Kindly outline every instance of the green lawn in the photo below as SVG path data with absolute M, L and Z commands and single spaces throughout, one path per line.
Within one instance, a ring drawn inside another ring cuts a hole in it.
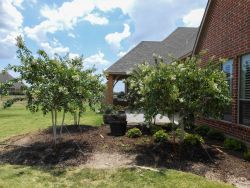
M 11 107 L 7 109 L 4 109 L 0 108 L 0 141 L 12 136 L 25 133 L 34 131 L 40 129 L 44 129 L 50 126 L 51 126 L 51 118 L 50 114 L 43 116 L 42 112 L 32 113 L 27 110 L 26 109 L 24 103 L 16 103 Z M 102 121 L 102 115 L 96 113 L 89 110 L 88 111 L 84 113 L 83 117 L 81 119 L 81 124 L 97 126 L 101 125 Z M 66 117 L 65 123 L 68 124 L 73 124 L 73 119 L 72 117 L 69 113 Z M 58 121 L 61 122 L 61 114 L 59 114 Z
M 186 187 L 199 188 L 207 187 L 208 188 L 222 188 L 233 187 L 228 185 L 221 183 L 209 181 L 202 177 L 194 175 L 189 173 L 185 173 L 173 170 L 165 170 L 161 172 L 151 172 L 153 171 L 135 169 L 133 170 L 129 169 L 109 170 L 98 170 L 77 168 L 71 169 L 60 170 L 56 169 L 52 170 L 40 169 L 37 168 L 24 166 L 2 165 L 0 168 L 0 187 L 6 187 L 10 188 L 23 187 L 25 188 L 32 187 L 99 187 L 103 188 L 104 187 L 151 187 L 163 188 L 167 187 L 172 188 L 182 188 Z

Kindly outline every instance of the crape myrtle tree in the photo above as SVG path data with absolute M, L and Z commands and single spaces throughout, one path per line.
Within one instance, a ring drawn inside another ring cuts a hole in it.
M 27 101 L 26 107 L 32 112 L 42 111 L 44 115 L 50 113 L 51 115 L 54 140 L 56 144 L 58 117 L 58 112 L 63 112 L 61 126 L 63 126 L 66 113 L 71 113 L 74 118 L 74 124 L 79 125 L 81 116 L 88 106 L 93 109 L 102 97 L 104 88 L 101 82 L 101 76 L 94 74 L 95 69 L 87 69 L 84 67 L 83 58 L 81 57 L 70 59 L 68 55 L 63 58 L 57 55 L 52 58 L 51 59 L 44 50 L 38 50 L 36 57 L 32 55 L 32 52 L 26 47 L 24 42 L 21 37 L 17 37 L 17 57 L 20 59 L 21 65 L 9 65 L 8 69 L 18 73 L 20 75 L 15 81 L 21 81 L 25 83 L 24 89 L 25 98 Z M 11 101 L 7 101 L 8 107 L 14 102 L 18 100 L 12 99 Z
M 156 65 L 147 65 L 149 64 L 140 65 L 137 69 L 133 71 L 131 77 L 128 79 L 129 91 L 128 97 L 130 106 L 132 109 L 144 112 L 146 121 L 150 124 L 152 120 L 157 114 L 166 115 L 172 118 L 173 124 L 175 115 L 179 115 L 179 125 L 181 129 L 181 141 L 184 137 L 184 125 L 189 125 L 194 124 L 195 118 L 208 117 L 220 118 L 225 108 L 229 105 L 230 101 L 229 89 L 225 74 L 219 67 L 225 61 L 211 59 L 201 67 L 202 59 L 200 55 L 182 60 L 177 60 L 170 64 L 165 64 L 162 59 L 156 58 Z

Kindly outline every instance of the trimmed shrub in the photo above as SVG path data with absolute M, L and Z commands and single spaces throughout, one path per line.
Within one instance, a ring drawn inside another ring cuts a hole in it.
M 167 141 L 169 136 L 168 135 L 164 130 L 160 130 L 158 131 L 153 135 L 155 142 L 163 142 Z
M 196 133 L 204 137 L 207 136 L 208 132 L 210 131 L 210 127 L 206 125 L 203 125 L 195 127 L 195 129 L 194 129 Z
M 224 147 L 227 149 L 235 151 L 245 151 L 246 149 L 246 145 L 242 142 L 238 140 L 231 138 L 227 138 L 224 142 Z
M 142 135 L 142 131 L 141 133 L 140 129 L 136 128 L 131 128 L 133 129 L 129 129 L 126 134 L 126 136 L 130 138 L 135 138 L 143 136 Z
M 224 141 L 225 137 L 223 133 L 219 131 L 214 129 L 210 129 L 207 134 L 207 136 L 210 140 L 211 139 L 219 141 Z
M 163 130 L 161 126 L 157 125 L 153 125 L 150 127 L 150 131 L 153 136 L 156 132 L 157 132 L 161 130 Z
M 196 134 L 186 134 L 185 138 L 184 139 L 184 145 L 191 146 L 198 146 L 202 144 L 203 142 L 204 144 L 204 141 L 202 137 L 200 135 Z
M 180 138 L 182 133 L 182 130 L 179 128 L 175 130 L 176 136 Z M 185 130 L 184 132 L 184 137 L 188 134 Z
M 244 159 L 248 161 L 250 161 L 250 149 L 248 149 L 244 154 Z

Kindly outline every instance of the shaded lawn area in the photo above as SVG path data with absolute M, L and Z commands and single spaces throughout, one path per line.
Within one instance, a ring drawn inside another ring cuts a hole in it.
M 164 170 L 160 172 L 148 171 L 150 170 L 130 169 L 106 170 L 100 170 L 76 168 L 66 169 L 62 170 L 58 169 L 51 169 L 47 170 L 33 167 L 9 165 L 0 165 L 0 187 L 72 187 L 169 187 L 173 188 L 176 187 L 180 188 L 184 187 L 203 188 L 203 187 L 210 188 L 223 188 L 232 187 L 232 186 L 217 182 L 209 181 L 202 177 L 188 173 L 181 172 L 173 170 Z
M 20 102 L 15 104 L 11 107 L 7 109 L 2 109 L 1 105 L 0 112 L 0 141 L 12 136 L 26 133 L 35 131 L 41 129 L 45 129 L 51 126 L 51 116 L 52 115 L 48 114 L 45 116 L 43 115 L 41 111 L 40 111 L 36 113 L 32 113 L 25 108 L 25 104 L 22 102 Z M 95 126 L 100 126 L 102 122 L 102 115 L 89 110 L 87 110 L 81 118 L 81 124 Z M 73 118 L 70 114 L 66 114 L 65 124 L 72 124 L 73 122 Z M 61 114 L 59 114 L 58 120 L 58 124 L 62 123 L 61 122 Z

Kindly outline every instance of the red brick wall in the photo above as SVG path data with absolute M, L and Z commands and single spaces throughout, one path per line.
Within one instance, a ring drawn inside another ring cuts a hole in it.
M 201 120 L 197 122 L 202 123 L 206 123 L 214 127 L 222 130 L 228 134 L 230 134 L 246 141 L 250 143 L 250 127 L 241 126 L 237 124 L 238 120 L 238 76 L 239 58 L 245 54 L 250 53 L 250 0 L 212 0 L 211 4 L 209 9 L 201 32 L 200 37 L 195 50 L 195 54 L 199 52 L 206 49 L 207 53 L 204 57 L 204 63 L 209 57 L 214 56 L 217 58 L 233 58 L 233 92 L 232 99 L 233 97 L 232 108 L 232 123 L 226 123 L 221 121 L 209 120 Z

